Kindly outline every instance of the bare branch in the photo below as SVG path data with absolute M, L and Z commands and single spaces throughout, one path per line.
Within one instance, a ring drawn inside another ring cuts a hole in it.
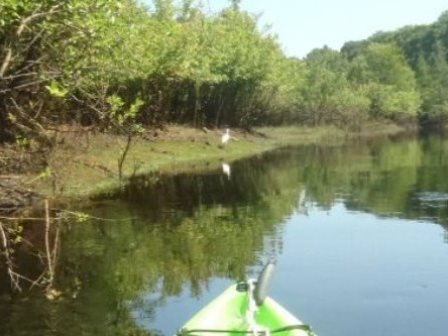
M 17 71 L 20 73 L 21 73 L 26 70 L 32 67 L 37 64 L 41 63 L 41 62 L 45 57 L 46 56 L 42 56 L 35 60 L 28 60 L 26 63 L 28 64 L 22 68 Z
M 20 292 L 21 290 L 20 284 L 19 281 L 19 275 L 14 270 L 14 264 L 12 260 L 12 257 L 9 251 L 9 242 L 8 244 L 9 239 L 7 233 L 6 233 L 2 222 L 0 222 L 0 236 L 2 239 L 2 245 L 4 252 L 3 252 L 7 269 L 7 272 L 10 278 L 12 287 Z
M 0 93 L 5 93 L 20 89 L 24 89 L 23 88 L 38 84 L 40 84 L 47 81 L 48 80 L 40 80 L 32 82 L 31 82 L 20 85 L 12 88 L 1 90 Z
M 60 246 L 59 242 L 60 232 L 60 224 L 58 221 L 56 231 L 56 235 L 54 240 L 52 254 L 53 271 L 55 270 L 57 263 L 57 258 L 59 254 L 59 250 Z
M 41 101 L 37 104 L 39 104 L 39 108 L 38 108 L 36 113 L 33 118 L 35 119 L 38 118 L 41 112 L 44 105 L 44 101 Z
M 72 94 L 70 94 L 70 97 L 76 102 L 86 106 L 88 108 L 97 113 L 99 114 L 97 115 L 103 115 L 104 113 L 102 111 L 80 99 L 74 95 Z
M 46 253 L 48 272 L 49 278 L 49 282 L 50 286 L 52 285 L 54 278 L 54 272 L 52 259 L 51 255 L 50 244 L 50 237 L 49 237 L 51 221 L 50 219 L 49 206 L 48 200 L 45 200 L 45 243 Z
M 5 56 L 4 60 L 0 69 L 0 78 L 3 78 L 4 75 L 9 66 L 9 64 L 12 58 L 12 49 L 10 48 L 8 48 L 6 52 L 6 56 Z
M 56 9 L 60 6 L 59 4 L 57 5 L 52 6 L 48 12 L 36 13 L 34 13 L 23 20 L 22 21 L 16 32 L 16 35 L 19 37 L 22 33 L 25 27 L 33 20 L 37 18 L 53 14 L 61 11 L 56 11 Z
M 43 29 L 38 33 L 33 37 L 33 38 L 28 44 L 25 48 L 24 51 L 28 51 L 35 42 L 42 36 L 45 31 L 45 29 Z
M 13 221 L 21 220 L 32 221 L 42 221 L 43 219 L 44 218 L 30 217 L 12 217 L 0 216 L 0 219 L 4 220 Z
M 34 76 L 38 74 L 37 72 L 30 72 L 26 73 L 23 73 L 15 75 L 11 75 L 3 78 L 6 80 L 12 80 L 25 77 Z
M 38 131 L 35 130 L 34 132 L 41 132 L 38 134 L 42 136 L 47 140 L 49 140 L 45 133 L 46 129 L 45 131 L 44 127 L 40 124 L 34 119 L 26 114 L 22 109 L 16 102 L 12 97 L 10 99 L 16 108 L 22 118 L 30 123 L 36 129 L 38 129 Z
M 31 289 L 35 286 L 39 286 L 40 287 L 42 286 L 41 282 L 42 278 L 46 275 L 46 269 L 45 271 L 41 273 L 41 274 L 37 279 L 33 281 L 31 279 L 27 279 L 31 282 L 30 290 Z

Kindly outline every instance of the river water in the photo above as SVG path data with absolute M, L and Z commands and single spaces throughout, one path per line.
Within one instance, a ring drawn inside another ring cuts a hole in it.
M 277 258 L 277 268 L 270 291 L 271 296 L 315 330 L 319 336 L 447 335 L 448 318 L 448 140 L 434 136 L 421 139 L 397 139 L 356 141 L 340 146 L 306 146 L 279 150 L 228 165 L 211 166 L 205 171 L 196 171 L 175 176 L 153 175 L 137 178 L 125 189 L 77 209 L 102 219 L 67 222 L 62 230 L 55 286 L 62 293 L 60 299 L 51 301 L 44 297 L 39 288 L 12 295 L 4 278 L 0 284 L 0 335 L 171 335 L 199 309 L 235 281 L 256 276 L 267 258 Z M 30 262 L 21 262 L 29 268 Z

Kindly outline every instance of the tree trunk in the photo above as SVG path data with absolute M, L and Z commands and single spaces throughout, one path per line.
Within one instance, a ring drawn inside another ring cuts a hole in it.
M 195 127 L 198 127 L 199 125 L 199 119 L 198 114 L 200 107 L 200 85 L 197 80 L 196 82 L 195 80 L 194 87 L 194 113 L 193 122 Z

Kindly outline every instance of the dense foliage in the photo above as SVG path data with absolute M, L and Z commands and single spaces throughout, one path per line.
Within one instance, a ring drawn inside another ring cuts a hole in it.
M 239 1 L 231 1 L 230 6 L 215 14 L 209 14 L 193 1 L 153 0 L 148 8 L 137 0 L 65 1 L 2 0 L 0 7 L 0 138 L 12 140 L 31 137 L 46 142 L 45 129 L 63 124 L 74 123 L 108 129 L 122 126 L 123 117 L 132 106 L 138 106 L 138 111 L 134 111 L 132 121 L 148 125 L 162 125 L 167 122 L 187 123 L 193 125 L 218 127 L 225 125 L 248 127 L 258 124 L 300 123 L 312 125 L 330 123 L 358 129 L 370 118 L 387 118 L 397 121 L 415 121 L 417 116 L 424 122 L 445 122 L 448 115 L 448 66 L 447 62 L 448 16 L 445 12 L 434 25 L 405 28 L 396 32 L 377 34 L 367 41 L 347 43 L 341 53 L 325 48 L 311 52 L 304 60 L 285 57 L 275 37 L 257 28 L 257 17 L 239 9 Z
M 394 45 L 404 57 L 406 62 L 410 67 L 416 80 L 416 91 L 420 94 L 421 104 L 417 104 L 417 97 L 409 97 L 417 109 L 420 120 L 423 124 L 441 125 L 448 121 L 448 11 L 445 11 L 435 23 L 428 25 L 408 26 L 393 32 L 381 32 L 364 41 L 346 43 L 342 49 L 342 54 L 350 60 L 357 58 L 375 45 Z M 397 80 L 404 84 L 406 79 L 403 71 Z M 394 76 L 399 74 L 392 72 Z M 408 78 L 413 76 L 409 73 Z M 411 109 L 406 112 L 411 112 Z

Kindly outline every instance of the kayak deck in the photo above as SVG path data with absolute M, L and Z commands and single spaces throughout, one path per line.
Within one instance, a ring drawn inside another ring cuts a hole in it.
M 182 335 L 198 335 L 205 336 L 228 335 L 237 335 L 252 334 L 251 330 L 248 324 L 247 313 L 250 302 L 248 290 L 242 290 L 240 285 L 232 285 L 220 295 L 203 308 L 184 325 L 179 334 Z M 257 311 L 255 315 L 255 321 L 257 325 L 263 329 L 271 332 L 275 331 L 274 335 L 285 336 L 307 336 L 311 335 L 306 326 L 302 322 L 272 299 L 267 297 Z

